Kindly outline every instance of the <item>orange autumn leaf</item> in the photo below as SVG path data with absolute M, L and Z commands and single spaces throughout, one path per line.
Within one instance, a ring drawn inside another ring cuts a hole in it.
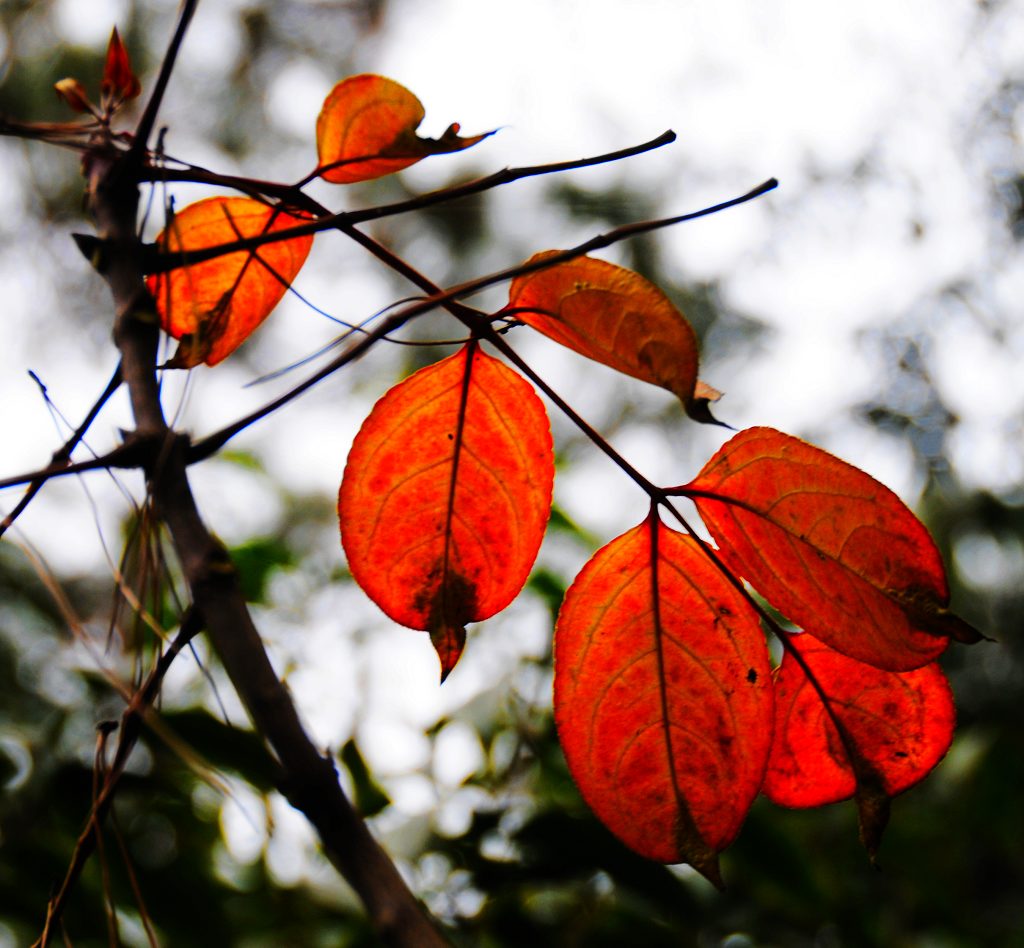
M 465 138 L 458 137 L 459 125 L 454 123 L 436 140 L 417 137 L 416 132 L 425 115 L 424 107 L 417 97 L 398 83 L 378 75 L 364 74 L 347 78 L 338 83 L 329 94 L 318 117 L 316 131 L 319 168 L 324 169 L 320 175 L 326 181 L 345 184 L 369 180 L 399 171 L 430 155 L 454 152 L 470 147 L 489 136 L 492 132 Z
M 800 653 L 826 696 L 833 713 L 839 718 L 862 758 L 878 773 L 889 796 L 895 796 L 922 780 L 944 756 L 951 743 L 955 722 L 955 711 L 948 680 L 935 662 L 909 672 L 890 672 L 850 659 L 820 643 L 807 633 L 796 637 Z M 774 742 L 763 792 L 776 803 L 792 807 L 814 807 L 850 798 L 856 790 L 856 778 L 849 754 L 820 696 L 791 652 L 786 653 L 776 675 L 776 721 Z
M 313 239 L 311 234 L 266 244 L 253 251 L 239 251 L 149 277 L 148 286 L 155 297 L 162 328 L 181 343 L 170 365 L 187 368 L 203 363 L 213 366 L 231 354 L 273 310 L 306 260 Z M 157 237 L 157 245 L 163 253 L 198 250 L 297 226 L 303 221 L 251 199 L 238 197 L 214 197 L 193 203 L 175 215 L 169 227 Z
M 577 353 L 641 380 L 663 387 L 678 396 L 690 416 L 701 421 L 712 421 L 706 405 L 720 394 L 697 380 L 698 354 L 697 336 L 689 323 L 661 290 L 635 272 L 595 258 L 582 257 L 516 277 L 510 286 L 508 310 L 518 319 Z M 529 259 L 531 264 L 558 251 L 546 251 Z
M 338 496 L 341 536 L 352 574 L 364 591 L 396 622 L 429 633 L 441 660 L 442 680 L 452 670 L 463 648 L 466 623 L 486 619 L 507 606 L 523 587 L 537 554 L 550 512 L 554 465 L 550 428 L 544 407 L 528 382 L 472 343 L 453 356 L 419 371 L 392 388 L 381 398 L 354 439 Z
M 887 815 L 889 799 L 919 782 L 938 764 L 950 746 L 955 725 L 955 710 L 948 680 L 935 662 L 908 672 L 885 671 L 843 656 L 805 633 L 793 637 L 775 678 L 776 710 L 773 746 L 763 791 L 773 802 L 790 807 L 811 807 L 844 800 L 856 794 L 861 808 L 862 833 L 871 851 L 875 849 Z M 814 687 L 794 653 L 796 648 L 821 691 Z M 841 737 L 833 714 L 845 733 Z
M 757 615 L 738 591 L 723 577 L 693 539 L 647 521 L 603 547 L 586 565 L 567 593 L 556 624 L 554 702 L 557 730 L 573 777 L 589 806 L 611 831 L 639 854 L 664 862 L 688 862 L 718 885 L 717 854 L 734 839 L 762 782 L 771 743 L 772 693 L 768 653 Z
M 890 671 L 905 671 L 930 663 L 946 648 L 950 637 L 976 642 L 979 634 L 947 610 L 949 594 L 941 557 L 925 527 L 892 491 L 862 471 L 809 444 L 769 428 L 753 428 L 741 432 L 728 441 L 681 492 L 692 497 L 726 564 L 793 622 L 847 656 Z

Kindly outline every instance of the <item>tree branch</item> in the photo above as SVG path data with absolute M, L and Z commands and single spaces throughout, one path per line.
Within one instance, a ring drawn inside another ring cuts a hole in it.
M 242 595 L 236 571 L 224 547 L 210 533 L 199 512 L 187 478 L 188 439 L 168 428 L 161 406 L 155 366 L 159 328 L 152 299 L 144 283 L 139 243 L 135 231 L 138 202 L 137 169 L 130 154 L 120 153 L 107 142 L 90 153 L 89 200 L 100 238 L 110 250 L 102 273 L 112 292 L 116 315 L 115 340 L 121 352 L 125 382 L 128 386 L 136 427 L 133 437 L 160 440 L 161 450 L 145 464 L 146 478 L 158 513 L 169 529 L 195 608 L 228 675 L 239 694 L 257 730 L 273 750 L 283 773 L 281 791 L 316 827 L 328 856 L 362 899 L 370 919 L 386 943 L 398 946 L 440 946 L 446 943 L 341 790 L 333 763 L 319 752 L 306 733 L 288 691 L 275 674 Z
M 130 151 L 132 158 L 132 164 L 141 164 L 140 160 L 148 148 L 148 141 L 151 134 L 182 44 L 193 16 L 200 0 L 183 0 L 175 30 L 162 61 L 160 69 L 150 97 L 137 125 Z
M 57 461 L 41 469 L 0 479 L 0 489 L 24 485 L 33 485 L 37 480 L 41 484 L 51 479 L 96 470 L 139 468 L 144 465 L 146 453 L 149 447 L 143 438 L 134 438 L 103 455 L 79 462 L 71 463 Z

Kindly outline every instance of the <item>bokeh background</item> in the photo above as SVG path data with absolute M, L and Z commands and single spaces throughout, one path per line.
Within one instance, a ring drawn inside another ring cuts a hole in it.
M 508 612 L 472 630 L 464 660 L 442 688 L 427 636 L 392 626 L 348 578 L 333 509 L 348 444 L 373 403 L 400 374 L 440 357 L 451 347 L 383 345 L 192 472 L 202 510 L 245 569 L 258 624 L 317 741 L 338 755 L 343 778 L 416 889 L 462 945 L 969 946 L 1024 944 L 1024 727 L 1024 372 L 1024 146 L 1024 9 L 1006 0 L 843 4 L 741 0 L 523 0 L 515 5 L 454 0 L 203 0 L 162 112 L 167 155 L 230 173 L 293 181 L 313 168 L 315 116 L 333 83 L 352 72 L 377 71 L 406 84 L 428 108 L 423 132 L 501 130 L 473 151 L 427 161 L 380 183 L 313 191 L 339 210 L 397 199 L 508 167 L 564 160 L 618 149 L 675 129 L 675 145 L 624 163 L 531 180 L 370 228 L 441 285 L 460 281 L 635 220 L 681 213 L 736 195 L 774 174 L 781 188 L 751 205 L 609 248 L 602 256 L 639 270 L 668 291 L 702 334 L 704 378 L 727 393 L 717 413 L 736 428 L 765 423 L 812 440 L 882 479 L 923 516 L 948 560 L 955 609 L 997 641 L 946 655 L 961 720 L 953 749 L 931 778 L 898 800 L 876 871 L 859 848 L 852 804 L 796 813 L 759 801 L 722 866 L 730 888 L 722 895 L 684 867 L 654 866 L 630 854 L 593 820 L 571 783 L 554 736 L 550 707 L 552 618 L 566 586 L 592 551 L 641 519 L 646 498 L 559 416 L 552 417 L 559 463 L 554 517 L 534 578 Z M 118 575 L 170 624 L 180 589 L 172 563 L 160 585 L 138 539 L 139 479 L 99 474 L 48 484 L 0 549 L 0 946 L 33 941 L 89 806 L 97 723 L 121 714 L 114 681 L 131 682 L 154 642 L 114 595 Z M 161 707 L 166 737 L 148 735 L 119 797 L 117 821 L 129 859 L 108 839 L 108 881 L 94 859 L 66 919 L 74 945 L 106 945 L 105 885 L 118 903 L 121 943 L 144 946 L 147 915 L 167 945 L 374 945 L 354 898 L 321 857 L 306 826 L 272 791 L 259 749 L 215 661 L 201 642 L 173 668 Z M 116 362 L 107 294 L 68 236 L 88 229 L 74 154 L 0 140 L 0 439 L 4 476 L 42 466 L 103 388 Z M 296 286 L 307 301 L 290 295 L 254 339 L 221 367 L 165 378 L 166 403 L 183 427 L 201 436 L 294 384 L 306 369 L 259 382 L 338 337 L 338 320 L 359 323 L 412 292 L 338 234 L 321 235 Z M 0 112 L 24 120 L 66 120 L 51 85 L 70 74 L 95 90 L 111 25 L 118 24 L 146 87 L 168 41 L 177 7 L 170 0 L 0 0 Z M 662 484 L 687 482 L 729 434 L 687 422 L 669 395 L 589 364 L 518 329 L 511 341 L 643 474 Z M 125 400 L 115 398 L 91 430 L 89 450 L 108 450 L 131 421 Z M 155 187 L 146 233 L 156 234 L 165 201 L 181 207 L 209 190 Z M 410 327 L 405 339 L 444 340 L 457 331 L 439 313 Z M 475 300 L 495 310 L 504 303 L 501 287 Z

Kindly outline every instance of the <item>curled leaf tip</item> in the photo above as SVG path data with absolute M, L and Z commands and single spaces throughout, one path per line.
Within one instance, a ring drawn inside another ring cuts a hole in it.
M 451 124 L 436 142 L 437 146 L 440 146 L 440 152 L 445 153 L 459 150 L 463 150 L 476 144 L 495 134 L 497 130 L 492 130 L 472 136 L 460 137 L 461 124 L 456 122 Z M 424 142 L 432 142 L 428 138 Z
M 691 419 L 700 423 L 720 426 L 732 431 L 736 431 L 734 427 L 716 418 L 711 413 L 709 406 L 722 398 L 723 393 L 699 379 L 697 379 L 693 395 L 688 401 L 684 401 L 684 406 L 687 414 Z
M 965 620 L 943 606 L 936 604 L 933 597 L 929 597 L 926 590 L 919 592 L 915 590 L 910 594 L 904 593 L 899 597 L 908 615 L 922 631 L 936 636 L 947 637 L 962 644 L 975 644 L 983 640 L 990 640 Z
M 877 855 L 884 831 L 890 819 L 891 799 L 880 786 L 862 785 L 856 795 L 861 843 L 865 846 L 871 864 L 877 866 Z
M 466 640 L 465 624 L 479 611 L 476 586 L 446 563 L 438 565 L 438 572 L 444 573 L 444 579 L 434 593 L 427 624 L 432 643 L 438 655 L 441 665 L 441 683 L 446 680 L 461 656 Z
M 690 863 L 690 865 L 718 890 L 723 893 L 726 889 L 724 881 L 721 875 L 719 859 L 715 853 L 710 858 L 699 863 Z
M 457 663 L 461 655 L 465 644 L 466 634 L 464 626 L 451 623 L 444 623 L 439 626 L 430 630 L 430 638 L 440 661 L 441 670 L 440 681 L 443 684 Z
M 172 357 L 166 361 L 163 367 L 167 369 L 192 369 L 207 360 L 213 347 L 212 339 L 196 334 L 186 334 L 180 337 L 177 347 Z
M 683 856 L 684 862 L 693 868 L 719 891 L 725 891 L 725 885 L 721 875 L 718 853 L 706 843 L 695 827 L 687 813 L 678 823 L 676 844 Z

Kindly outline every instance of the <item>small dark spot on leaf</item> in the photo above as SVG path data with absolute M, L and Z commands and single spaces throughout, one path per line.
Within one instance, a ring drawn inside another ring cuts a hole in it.
M 900 751 L 896 751 L 894 754 L 895 757 L 900 758 L 906 758 L 909 756 L 906 752 Z
M 752 668 L 748 670 L 746 677 L 748 682 L 752 683 L 756 683 L 758 677 L 757 673 L 755 669 Z
M 451 441 L 455 438 L 454 437 L 452 433 L 448 433 L 447 436 L 448 440 Z

